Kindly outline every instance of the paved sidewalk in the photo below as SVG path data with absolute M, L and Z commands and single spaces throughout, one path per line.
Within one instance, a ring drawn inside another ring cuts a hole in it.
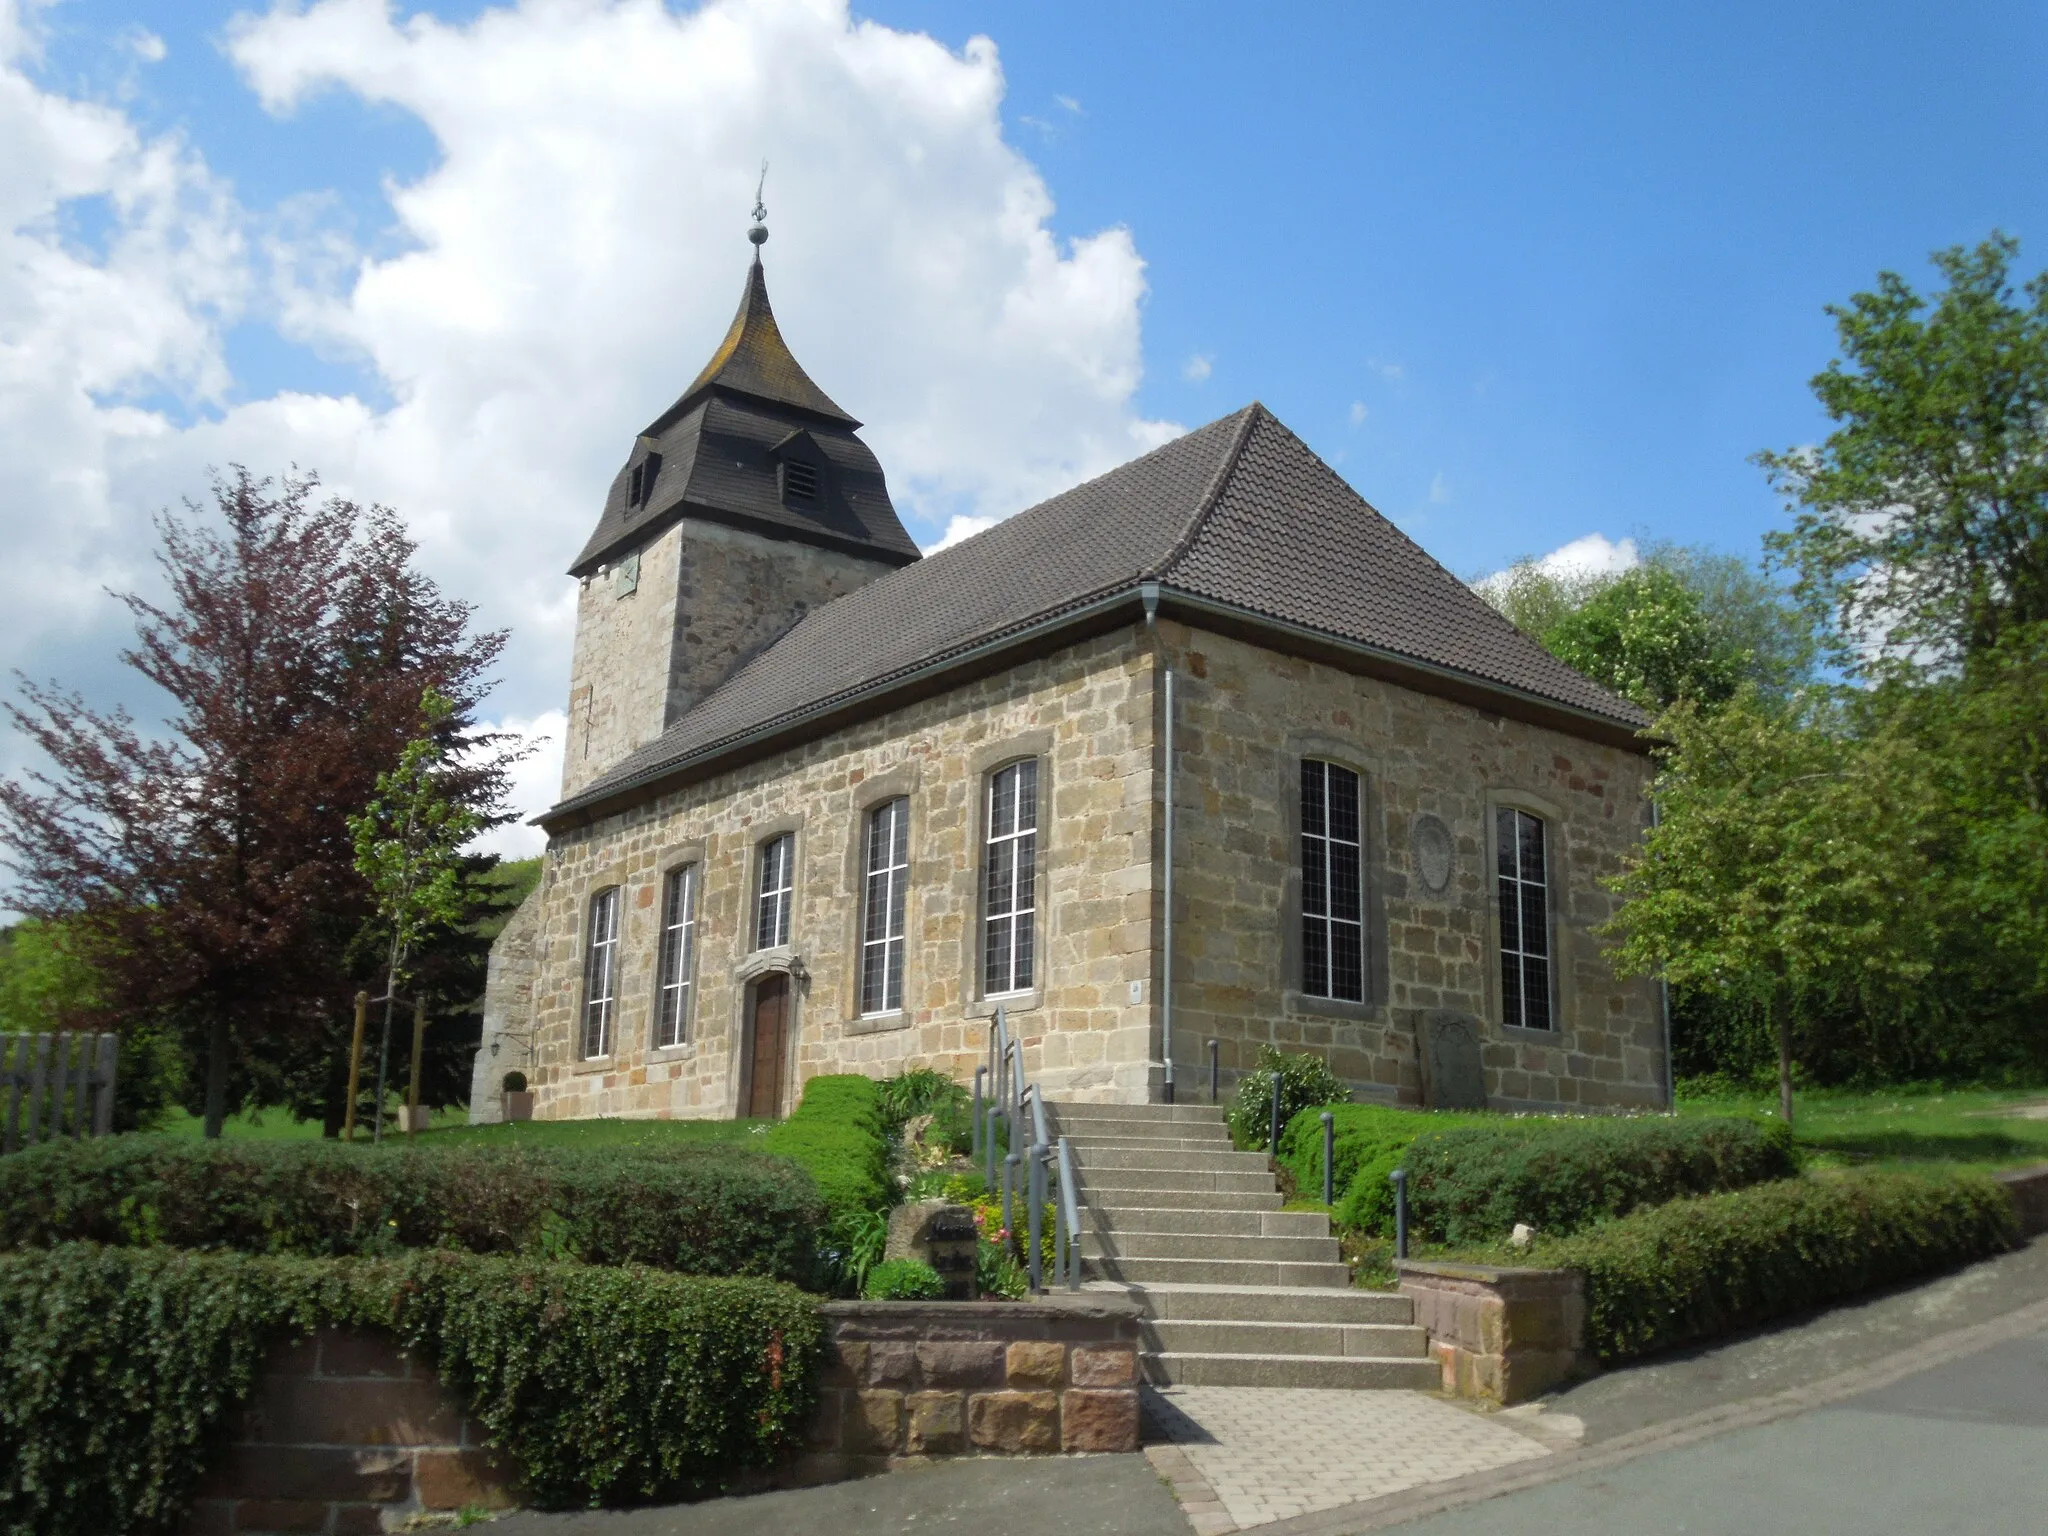
M 1510 1424 L 1417 1392 L 1179 1387 L 1146 1391 L 1146 1431 L 1153 1465 L 1172 1484 L 1196 1536 L 1212 1536 L 1397 1493 L 1407 1489 L 1546 1456 L 1550 1448 Z

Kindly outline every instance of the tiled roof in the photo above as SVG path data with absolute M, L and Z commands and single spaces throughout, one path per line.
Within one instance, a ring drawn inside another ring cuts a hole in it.
M 695 516 L 901 564 L 918 559 L 919 551 L 895 514 L 881 465 L 855 431 L 859 424 L 825 396 L 791 355 L 770 308 L 763 271 L 758 259 L 749 269 L 743 300 L 723 343 L 689 389 L 644 431 L 610 487 L 597 525 L 569 569 L 582 576 L 644 542 L 681 517 Z M 799 431 L 809 439 L 820 474 L 817 500 L 794 507 L 783 498 L 778 468 L 788 446 Z M 658 459 L 654 481 L 636 505 L 629 497 L 633 469 L 652 455 Z
M 1648 723 L 1640 711 L 1551 656 L 1396 529 L 1264 407 L 1254 404 L 814 610 L 667 730 L 550 815 L 602 801 L 778 724 L 884 688 L 894 681 L 1146 581 L 1158 581 L 1167 598 L 1183 593 L 1551 703 L 1630 732 Z

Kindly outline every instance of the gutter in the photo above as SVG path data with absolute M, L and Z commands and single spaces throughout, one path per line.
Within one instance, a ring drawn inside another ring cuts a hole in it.
M 1359 664 L 1352 669 L 1412 686 L 1426 679 L 1421 691 L 1479 707 L 1509 705 L 1497 711 L 1532 723 L 1565 729 L 1585 739 L 1642 753 L 1649 748 L 1627 722 L 1484 677 L 1282 619 L 1257 609 L 1197 595 L 1142 578 L 1064 608 L 795 709 L 560 804 L 528 822 L 556 835 L 647 798 L 643 791 L 705 775 L 733 759 L 746 760 L 784 738 L 817 730 L 835 717 L 899 694 L 929 688 L 951 675 L 976 668 L 1006 654 L 1069 632 L 1112 627 L 1105 621 L 1129 607 L 1148 618 L 1161 611 L 1210 622 L 1207 627 L 1281 638 L 1293 653 L 1343 659 Z

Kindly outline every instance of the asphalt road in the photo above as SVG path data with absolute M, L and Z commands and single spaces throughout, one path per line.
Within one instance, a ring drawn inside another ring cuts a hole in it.
M 1557 1532 L 1623 1536 L 1752 1536 L 1779 1532 L 1813 1536 L 1934 1536 L 1951 1532 L 1983 1536 L 2039 1536 L 2048 1530 L 2048 1330 L 1950 1361 L 1877 1390 L 1807 1413 L 1663 1451 L 1397 1527 L 1413 1536 L 1502 1536 Z

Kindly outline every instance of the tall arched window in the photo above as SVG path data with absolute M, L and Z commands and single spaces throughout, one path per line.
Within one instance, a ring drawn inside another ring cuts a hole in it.
M 1544 819 L 1513 807 L 1500 807 L 1496 814 L 1496 841 L 1503 1024 L 1545 1030 L 1553 1028 L 1546 830 Z
M 619 888 L 613 885 L 593 894 L 589 903 L 586 946 L 582 1054 L 586 1059 L 611 1055 L 617 1008 L 617 969 L 619 926 Z
M 758 863 L 756 949 L 768 949 L 783 946 L 790 942 L 793 887 L 794 833 L 783 833 L 760 844 Z
M 664 882 L 654 1043 L 657 1049 L 683 1045 L 687 1032 L 692 988 L 698 877 L 698 865 L 692 864 L 668 872 Z
M 864 1015 L 895 1013 L 903 1007 L 908 849 L 909 801 L 898 797 L 873 809 L 867 823 L 860 1008 Z
M 1363 851 L 1359 775 L 1341 766 L 1314 759 L 1302 760 L 1300 788 L 1301 858 L 1302 990 L 1307 995 L 1349 1001 L 1365 1000 Z
M 984 996 L 997 996 L 1030 990 L 1034 975 L 1036 834 L 1038 829 L 1037 760 L 1023 759 L 988 776 L 984 879 Z

